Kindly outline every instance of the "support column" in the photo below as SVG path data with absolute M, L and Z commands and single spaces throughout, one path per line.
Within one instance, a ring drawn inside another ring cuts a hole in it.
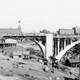
M 55 38 L 53 38 L 53 56 L 55 56 Z
M 57 52 L 57 56 L 59 54 L 60 44 L 60 38 L 57 39 L 58 44 L 57 47 L 58 45 L 57 49 L 58 51 Z
M 70 39 L 71 41 L 71 45 L 72 43 L 72 39 Z
M 64 49 L 66 46 L 66 38 L 64 38 Z
M 57 40 L 58 39 L 54 38 L 54 56 L 58 55 L 57 54 Z
M 62 37 L 60 40 L 60 51 L 63 50 L 62 41 Z

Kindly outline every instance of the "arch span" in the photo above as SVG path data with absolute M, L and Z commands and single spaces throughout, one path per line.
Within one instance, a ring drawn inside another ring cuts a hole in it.
M 40 49 L 42 54 L 43 54 L 43 58 L 45 54 L 44 50 L 45 51 L 44 49 L 46 47 L 44 45 L 33 39 L 28 39 L 30 40 L 36 44 L 39 48 Z M 22 46 L 26 48 L 26 45 L 24 45 L 20 43 L 20 45 L 18 42 L 17 46 L 18 45 Z M 26 42 L 26 39 L 23 40 Z M 25 44 L 26 44 L 26 43 L 25 42 Z
M 70 50 L 70 49 L 78 44 L 80 44 L 80 40 L 75 42 L 74 42 L 71 44 L 65 47 L 64 50 L 63 50 L 60 52 L 59 53 L 57 56 L 54 57 L 60 61 L 62 57 L 64 57 L 67 51 Z

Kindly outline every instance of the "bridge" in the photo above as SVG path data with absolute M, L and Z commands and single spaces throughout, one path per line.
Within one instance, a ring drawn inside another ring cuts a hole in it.
M 43 43 L 45 50 L 45 54 L 44 52 L 45 55 L 43 56 L 47 57 L 51 55 L 56 56 L 58 55 L 60 51 L 62 51 L 65 47 L 74 42 L 79 40 L 80 39 L 80 35 L 58 35 L 50 34 L 47 34 L 43 35 L 34 35 L 28 36 L 30 35 L 24 36 L 3 36 L 2 39 L 4 44 L 5 39 L 11 39 L 9 38 L 14 39 L 15 39 L 19 42 L 20 42 L 25 39 L 25 40 L 29 39 L 40 42 L 41 41 L 42 41 L 42 45 Z M 50 53 L 52 54 L 49 54 Z

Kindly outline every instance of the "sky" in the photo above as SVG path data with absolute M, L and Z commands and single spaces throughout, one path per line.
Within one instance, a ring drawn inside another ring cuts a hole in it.
M 53 32 L 59 29 L 60 28 L 70 29 L 75 26 L 80 26 L 80 0 L 0 0 L 0 28 L 17 28 L 18 26 L 18 20 L 21 20 L 21 27 L 23 32 L 38 32 L 43 29 L 46 29 L 51 31 L 52 32 Z

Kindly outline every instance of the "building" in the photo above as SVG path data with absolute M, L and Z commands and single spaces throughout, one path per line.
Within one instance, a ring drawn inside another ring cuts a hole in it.
M 22 32 L 20 27 L 16 28 L 0 28 L 0 38 L 2 38 L 4 36 L 18 36 L 22 35 Z
M 5 43 L 6 39 L 6 38 L 3 37 L 6 36 L 22 36 L 23 34 L 21 30 L 21 26 L 19 24 L 18 28 L 0 28 L 0 48 L 3 49 L 3 47 L 12 46 L 16 46 L 16 44 L 15 43 L 11 43 L 9 39 L 9 41 L 7 41 L 7 43 Z M 8 42 L 9 42 L 10 43 L 8 43 Z
M 74 35 L 74 29 L 60 29 L 56 32 L 58 32 L 58 35 Z

